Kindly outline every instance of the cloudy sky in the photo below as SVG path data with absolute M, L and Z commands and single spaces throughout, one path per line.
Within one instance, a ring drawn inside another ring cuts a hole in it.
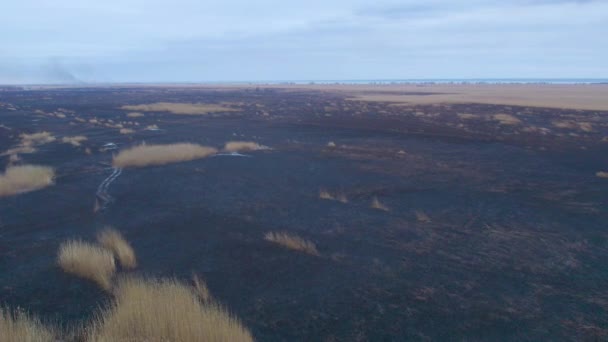
M 72 0 L 16 0 L 3 2 L 0 10 L 0 83 L 97 82 L 193 82 L 216 81 L 458 78 L 608 78 L 608 0 L 453 0 L 374 0 L 308 0 L 304 1 L 274 0 L 114 0 L 94 1 Z

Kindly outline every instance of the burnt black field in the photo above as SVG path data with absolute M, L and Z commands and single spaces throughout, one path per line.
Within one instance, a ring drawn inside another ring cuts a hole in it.
M 69 325 L 85 321 L 111 298 L 93 283 L 64 274 L 55 263 L 59 243 L 71 238 L 93 240 L 97 231 L 108 224 L 116 227 L 132 243 L 140 263 L 134 274 L 188 280 L 194 271 L 205 279 L 213 296 L 242 320 L 258 341 L 535 340 L 608 340 L 608 179 L 595 176 L 597 171 L 608 171 L 608 117 L 606 112 L 474 104 L 444 105 L 401 105 L 365 102 L 328 92 L 255 88 L 235 89 L 140 87 L 73 89 L 0 89 L 0 152 L 16 146 L 20 133 L 51 132 L 58 141 L 39 146 L 36 153 L 20 154 L 23 163 L 53 166 L 56 170 L 55 185 L 40 190 L 0 199 L 0 305 L 23 308 L 44 320 Z M 247 157 L 219 156 L 168 165 L 127 169 L 107 188 L 112 200 L 103 210 L 94 211 L 97 187 L 112 173 L 112 154 L 133 145 L 190 142 L 219 148 L 231 140 L 255 141 L 271 149 L 244 153 Z M 121 106 L 157 102 L 225 104 L 236 111 L 196 115 L 178 115 L 167 112 L 145 112 L 145 117 L 129 118 Z M 320 257 L 286 249 L 263 239 L 267 231 L 286 231 L 316 242 Z M 132 135 L 88 121 L 92 119 L 122 122 L 135 131 Z M 348 203 L 318 198 L 321 189 L 346 195 Z M 62 136 L 86 135 L 80 148 L 60 142 Z M 492 119 L 501 112 L 521 120 L 510 126 Z M 555 121 L 586 122 L 590 125 L 567 127 L 555 125 Z M 388 212 L 369 207 L 374 197 L 389 208 Z M 116 143 L 119 150 L 102 150 L 103 144 Z M 0 157 L 3 168 L 10 162 L 7 155 Z M 465 120 L 458 113 L 474 114 Z M 143 129 L 156 124 L 161 130 Z

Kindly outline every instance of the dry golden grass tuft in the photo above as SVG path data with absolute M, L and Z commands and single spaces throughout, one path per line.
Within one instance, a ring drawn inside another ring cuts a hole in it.
M 43 145 L 54 141 L 57 139 L 50 133 L 45 131 L 37 133 L 29 134 L 20 134 L 20 142 L 17 146 L 6 151 L 1 154 L 2 155 L 33 153 L 36 152 L 36 148 L 33 146 Z
M 205 281 L 199 277 L 195 272 L 192 276 L 193 286 L 195 294 L 204 302 L 209 302 L 212 298 Z
M 21 154 L 28 154 L 33 153 L 37 151 L 37 149 L 31 146 L 18 146 L 7 150 L 0 155 L 4 156 L 6 155 Z
M 55 141 L 56 139 L 51 133 L 44 131 L 40 132 L 31 134 L 20 134 L 21 142 L 21 146 L 30 146 L 41 145 L 49 143 Z
M 155 124 L 151 125 L 146 126 L 145 130 L 159 130 L 159 127 Z
M 386 211 L 390 211 L 390 209 L 385 205 L 379 201 L 377 197 L 373 197 L 372 202 L 370 206 L 371 208 Z
M 133 278 L 127 278 L 120 281 L 115 290 L 116 299 L 114 303 L 100 314 L 89 330 L 88 342 L 141 341 L 157 342 L 166 341 L 224 341 L 228 342 L 253 341 L 251 334 L 240 322 L 219 305 L 212 303 L 202 304 L 192 289 L 175 280 L 145 280 Z
M 55 175 L 53 169 L 49 167 L 32 165 L 23 165 L 21 166 L 11 166 L 7 168 L 4 174 L 0 174 L 0 197 L 9 196 L 36 190 L 38 190 L 53 184 L 53 179 Z
M 59 249 L 58 264 L 64 271 L 95 282 L 101 287 L 106 290 L 110 290 L 112 278 L 116 269 L 114 258 L 111 252 L 107 249 L 84 242 L 75 240 L 73 240 L 62 243 Z
M 207 157 L 218 152 L 215 148 L 188 143 L 177 143 L 179 144 L 157 145 L 140 145 L 122 151 L 112 159 L 114 167 L 141 167 L 188 161 Z
M 145 115 L 142 113 L 136 112 L 132 112 L 127 114 L 127 117 L 132 118 L 144 117 Z
M 319 198 L 321 199 L 330 200 L 334 200 L 335 198 L 326 190 L 321 189 L 319 192 Z
M 507 114 L 495 114 L 494 116 L 493 114 L 493 119 L 497 121 L 502 125 L 517 125 L 521 123 L 521 120 L 520 120 L 514 116 Z
M 122 128 L 118 131 L 122 134 L 131 134 L 136 132 L 132 129 L 126 128 Z
M 608 178 L 608 172 L 602 171 L 598 171 L 600 172 L 596 172 L 596 176 L 602 178 Z
M 6 309 L 0 308 L 0 340 L 4 342 L 52 342 L 56 341 L 56 333 L 53 329 L 46 327 L 37 319 L 31 317 L 25 313 L 19 310 L 13 311 Z
M 461 119 L 468 120 L 477 118 L 478 116 L 474 114 L 466 113 L 458 113 L 457 116 Z
M 87 140 L 87 137 L 85 136 L 79 135 L 81 136 L 64 137 L 62 138 L 62 142 L 64 143 L 68 143 L 72 145 L 78 147 L 79 145 L 80 147 L 82 142 Z
M 232 152 L 250 151 L 263 150 L 268 148 L 255 142 L 245 141 L 230 141 L 225 144 L 224 149 L 225 151 Z
M 321 199 L 330 200 L 334 200 L 338 201 L 342 203 L 348 203 L 348 199 L 345 194 L 339 193 L 335 195 L 334 195 L 327 191 L 328 190 L 321 189 L 319 192 L 319 198 Z
M 137 262 L 134 250 L 131 246 L 118 231 L 110 227 L 107 227 L 97 234 L 97 240 L 101 246 L 113 252 L 123 268 L 132 269 L 137 266 Z
M 333 148 L 337 146 L 336 145 L 333 141 L 331 141 L 327 143 L 327 147 Z
M 286 248 L 306 253 L 311 255 L 318 256 L 319 254 L 315 244 L 308 240 L 302 238 L 296 235 L 293 235 L 286 232 L 267 232 L 265 235 L 265 240 L 276 243 Z
M 229 112 L 240 111 L 237 109 L 231 108 L 221 104 L 195 103 L 181 103 L 159 102 L 157 103 L 134 105 L 126 105 L 121 107 L 121 109 L 126 110 L 149 112 L 169 112 L 174 114 L 189 115 L 200 115 L 221 112 Z
M 430 218 L 425 212 L 421 211 L 415 211 L 415 215 L 417 220 L 420 222 L 424 222 L 426 223 L 431 222 L 431 220 Z

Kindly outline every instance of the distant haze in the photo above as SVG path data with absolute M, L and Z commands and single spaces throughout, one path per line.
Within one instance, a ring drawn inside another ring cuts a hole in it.
M 187 0 L 110 0 L 93 2 L 72 0 L 22 0 L 3 2 L 0 16 L 0 84 L 35 83 L 148 82 L 182 82 L 373 79 L 476 78 L 608 78 L 608 1 L 602 0 L 484 0 L 442 1 L 385 0 L 369 1 L 358 0 L 256 1 L 235 0 L 213 1 Z

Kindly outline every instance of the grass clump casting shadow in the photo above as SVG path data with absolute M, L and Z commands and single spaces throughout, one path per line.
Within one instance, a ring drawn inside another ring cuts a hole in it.
M 81 241 L 71 240 L 61 244 L 59 249 L 58 262 L 59 266 L 66 272 L 93 281 L 105 290 L 110 290 L 112 286 L 111 281 L 116 269 L 114 258 L 112 252 L 104 248 Z
M 20 310 L 11 311 L 11 310 L 0 308 L 0 341 L 7 342 L 56 342 L 56 333 L 54 330 L 43 325 L 39 320 L 28 315 L 24 312 Z
M 310 241 L 295 235 L 290 234 L 286 232 L 267 232 L 265 235 L 265 240 L 275 243 L 283 247 L 293 250 L 305 253 L 316 256 L 320 255 L 314 243 Z
M 55 174 L 53 169 L 49 167 L 32 165 L 23 165 L 21 166 L 12 166 L 7 168 L 4 174 L 0 174 L 0 197 L 9 196 L 31 191 L 38 190 L 53 184 L 53 181 Z
M 206 157 L 218 153 L 215 148 L 203 146 L 197 144 L 185 143 L 176 143 L 178 144 L 156 145 L 140 145 L 122 151 L 112 159 L 114 167 L 142 167 L 154 165 L 162 165 L 170 163 L 189 161 Z
M 192 288 L 188 287 L 173 279 L 165 280 L 146 280 L 134 278 L 125 278 L 120 281 L 115 289 L 115 301 L 107 308 L 100 313 L 90 327 L 87 340 L 93 342 L 138 341 L 224 341 L 228 342 L 253 341 L 251 334 L 238 320 L 216 303 L 202 303 Z
M 100 245 L 113 253 L 123 268 L 132 269 L 137 266 L 137 260 L 133 249 L 131 246 L 118 231 L 110 227 L 107 227 L 97 234 L 97 240 Z

